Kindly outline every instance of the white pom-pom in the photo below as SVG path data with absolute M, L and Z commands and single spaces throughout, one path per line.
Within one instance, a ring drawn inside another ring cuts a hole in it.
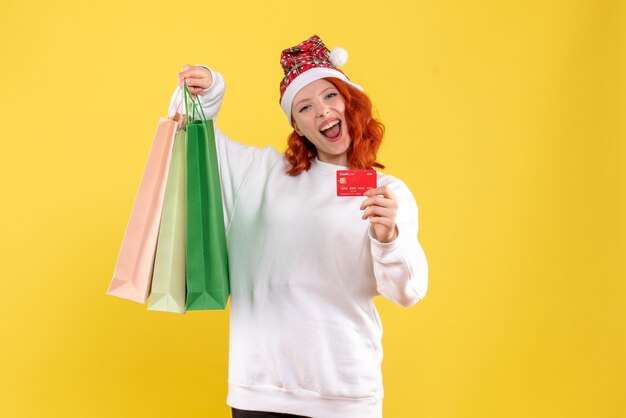
M 334 67 L 339 67 L 343 65 L 347 62 L 348 56 L 348 52 L 344 49 L 340 47 L 334 47 L 331 52 L 329 56 L 329 60 Z

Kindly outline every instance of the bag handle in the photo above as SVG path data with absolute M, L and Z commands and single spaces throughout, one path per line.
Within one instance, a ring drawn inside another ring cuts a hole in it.
M 187 116 L 186 120 L 189 119 L 191 114 L 191 121 L 199 120 L 206 121 L 206 117 L 204 113 L 203 108 L 198 95 L 196 95 L 197 106 L 193 99 L 189 104 L 187 98 L 192 95 L 189 93 L 187 85 L 182 80 L 181 85 L 184 86 L 179 88 L 175 97 L 168 111 L 168 118 L 173 118 L 184 102 Z M 198 113 L 198 118 L 196 118 L 196 113 L 199 107 L 200 111 Z M 201 113 L 202 117 L 200 120 L 199 118 Z
M 191 100 L 188 101 L 188 99 L 191 95 L 188 90 L 186 83 L 184 86 L 184 99 L 187 117 L 188 122 L 192 122 L 198 120 L 206 122 L 206 117 L 204 113 L 203 108 L 198 95 L 196 95 L 197 106 L 195 101 Z M 196 113 L 199 107 L 200 110 L 196 118 Z M 200 119 L 200 115 L 202 116 Z
M 171 102 L 170 107 L 167 114 L 169 118 L 173 118 L 179 110 L 183 102 L 183 96 L 182 98 L 183 90 L 181 84 L 177 90 L 176 94 L 173 101 Z

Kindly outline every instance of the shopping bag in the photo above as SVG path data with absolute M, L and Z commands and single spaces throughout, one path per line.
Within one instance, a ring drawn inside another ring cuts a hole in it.
M 221 190 L 213 123 L 202 119 L 187 123 L 186 194 L 187 233 L 186 238 L 187 310 L 202 310 L 225 309 L 230 292 L 228 273 L 228 262 Z
M 184 129 L 179 129 L 176 135 L 167 180 L 157 244 L 148 309 L 177 313 L 185 313 L 186 286 L 185 275 L 185 217 L 185 163 L 186 133 Z
M 175 134 L 179 125 L 179 115 L 171 118 L 160 118 L 152 145 L 122 242 L 114 272 L 107 294 L 127 299 L 141 303 L 145 303 L 150 289 L 153 265 L 166 182 Z

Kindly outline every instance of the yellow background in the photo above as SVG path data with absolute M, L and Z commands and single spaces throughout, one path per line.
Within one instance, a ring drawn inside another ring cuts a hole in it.
M 185 64 L 207 63 L 227 78 L 227 93 L 218 123 L 223 131 L 247 144 L 284 146 L 289 129 L 278 105 L 279 53 L 315 33 L 330 47 L 341 45 L 351 53 L 344 71 L 367 90 L 388 130 L 379 159 L 411 188 L 420 208 L 420 238 L 430 265 L 430 285 L 427 297 L 409 310 L 377 299 L 384 325 L 385 417 L 577 417 L 626 417 L 626 9 L 624 1 L 404 1 L 298 2 L 28 1 L 5 0 L 0 3 L 0 112 L 2 119 L 0 158 L 0 417 L 226 417 L 228 312 L 196 312 L 180 315 L 147 311 L 144 305 L 105 295 L 159 116 L 165 115 L 178 70 Z

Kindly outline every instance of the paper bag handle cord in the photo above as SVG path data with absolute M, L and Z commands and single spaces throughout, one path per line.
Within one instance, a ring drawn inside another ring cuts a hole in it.
M 173 113 L 177 112 L 181 106 L 183 102 L 183 98 L 182 95 L 183 91 L 181 87 L 177 92 L 173 102 L 172 102 L 168 111 L 168 118 L 171 118 L 173 115 Z M 179 103 L 175 106 L 173 106 L 177 103 Z
M 190 104 L 193 109 L 192 120 L 196 120 L 196 113 L 197 109 L 195 101 L 190 101 L 192 102 L 188 104 L 187 97 L 191 95 L 188 90 L 186 83 L 184 86 L 184 97 L 186 112 L 188 118 L 190 115 Z M 202 105 L 197 94 L 196 99 L 199 108 L 202 115 L 202 121 L 206 121 L 206 117 L 204 113 Z

